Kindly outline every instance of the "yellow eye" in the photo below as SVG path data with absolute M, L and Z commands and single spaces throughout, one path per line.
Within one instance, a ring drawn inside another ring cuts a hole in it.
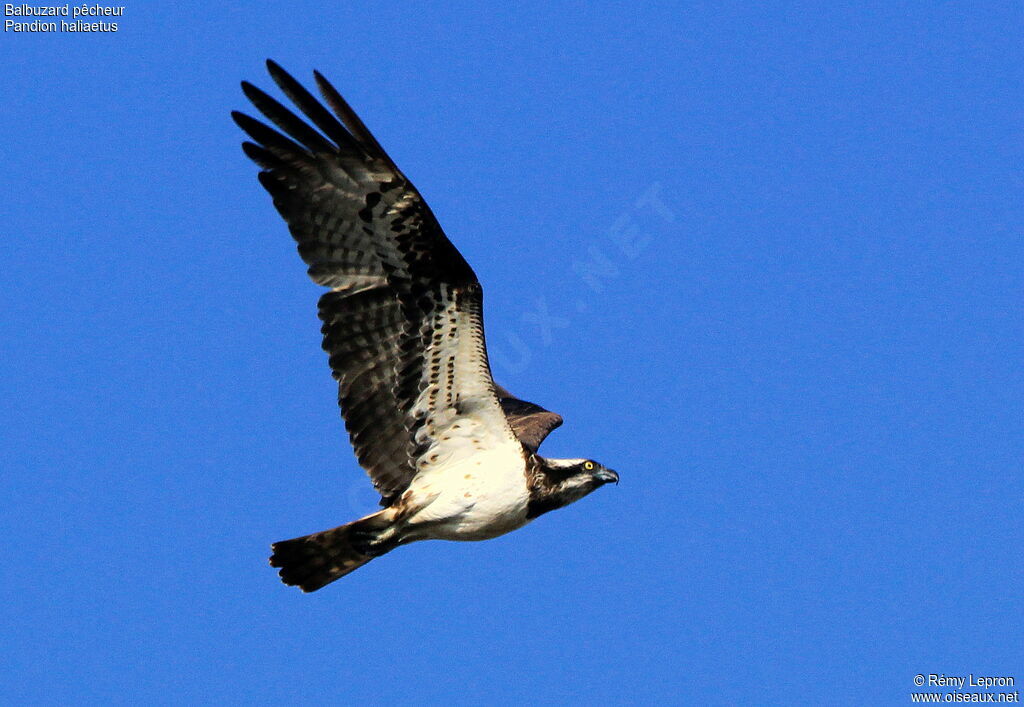
M 594 463 L 590 461 L 586 461 L 584 464 L 584 469 L 589 471 L 594 469 L 595 465 Z

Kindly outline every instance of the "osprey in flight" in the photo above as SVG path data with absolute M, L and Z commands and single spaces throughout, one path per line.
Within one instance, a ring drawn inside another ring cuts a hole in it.
M 578 500 L 604 484 L 618 481 L 617 473 L 589 459 L 547 459 L 536 454 L 541 441 L 563 421 L 560 416 L 509 394 L 492 380 L 484 339 L 481 287 L 472 269 L 445 235 L 427 204 L 336 90 L 316 71 L 314 77 L 328 109 L 273 61 L 266 62 L 272 79 L 313 125 L 247 81 L 241 84 L 245 95 L 277 129 L 237 111 L 232 118 L 254 141 L 242 143 L 245 154 L 260 166 L 259 179 L 288 226 L 313 281 L 329 289 L 318 301 L 324 347 L 339 388 L 339 403 L 355 453 L 381 495 L 384 509 L 340 527 L 273 544 L 271 561 L 285 583 L 313 592 L 400 545 L 425 539 L 483 540 L 520 528 L 538 516 Z

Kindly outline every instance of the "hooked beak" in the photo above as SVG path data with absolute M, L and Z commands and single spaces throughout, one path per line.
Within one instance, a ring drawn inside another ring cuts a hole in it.
M 603 468 L 594 474 L 594 478 L 603 484 L 612 483 L 618 484 L 619 480 L 619 475 L 611 469 Z

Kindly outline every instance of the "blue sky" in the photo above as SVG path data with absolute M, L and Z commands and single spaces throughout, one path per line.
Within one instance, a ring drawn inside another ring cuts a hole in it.
M 503 8 L 474 3 L 231 4 L 183 2 L 128 4 L 115 35 L 8 34 L 1 41 L 4 227 L 0 462 L 4 699 L 42 702 L 311 703 L 376 700 L 721 704 L 908 704 L 915 673 L 1010 675 L 1024 682 L 1022 316 L 1024 281 L 1021 8 L 953 3 L 513 3 Z M 423 543 L 401 549 L 312 596 L 282 586 L 265 562 L 270 542 L 336 525 L 372 509 L 375 499 L 344 438 L 314 313 L 317 293 L 247 159 L 228 111 L 246 106 L 237 84 L 243 77 L 267 88 L 266 56 L 306 80 L 317 67 L 342 91 L 422 193 L 484 284 L 494 375 L 508 388 L 562 413 L 567 422 L 543 447 L 550 456 L 591 456 L 620 471 L 622 483 L 489 543 Z

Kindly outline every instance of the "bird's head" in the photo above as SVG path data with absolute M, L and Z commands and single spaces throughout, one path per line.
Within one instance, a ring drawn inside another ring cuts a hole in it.
M 538 457 L 539 466 L 532 485 L 529 517 L 533 517 L 577 501 L 607 483 L 618 483 L 619 477 L 616 472 L 595 461 L 587 459 L 546 459 Z

